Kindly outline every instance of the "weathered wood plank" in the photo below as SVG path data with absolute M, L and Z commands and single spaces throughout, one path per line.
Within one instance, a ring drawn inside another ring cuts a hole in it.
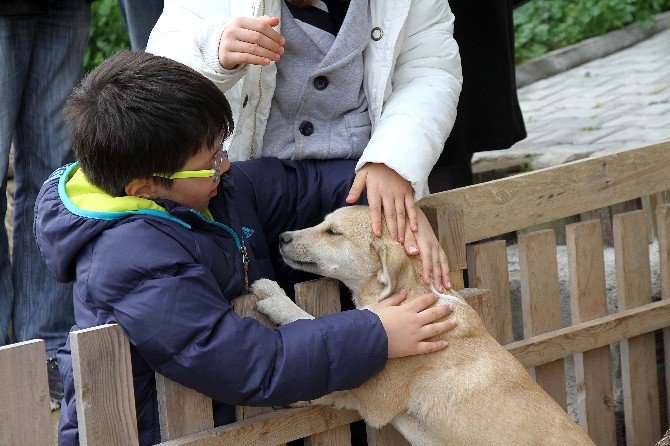
M 295 293 L 296 303 L 307 312 L 317 317 L 324 315 L 336 313 L 341 311 L 339 284 L 338 280 L 328 279 L 320 279 L 312 281 L 299 283 L 295 285 Z M 311 435 L 311 446 L 320 446 L 351 445 L 351 437 L 349 425 L 345 425 Z
M 423 208 L 450 205 L 460 206 L 464 212 L 464 242 L 469 243 L 530 226 L 596 209 L 665 190 L 670 189 L 670 177 L 667 173 L 667 167 L 670 163 L 670 141 L 649 146 L 574 162 L 481 184 L 430 195 L 422 199 L 418 204 Z
M 265 314 L 261 313 L 256 310 L 256 305 L 258 301 L 258 297 L 252 294 L 248 294 L 237 298 L 233 302 L 233 309 L 240 317 L 250 317 L 256 319 L 264 325 L 268 327 L 274 328 L 275 326 Z M 274 408 L 269 407 L 236 406 L 236 419 L 239 421 L 254 417 L 266 413 L 273 412 Z
M 594 349 L 670 326 L 670 300 L 663 300 L 585 322 L 505 345 L 508 350 L 526 367 L 532 367 L 548 363 L 560 358 Z
M 53 444 L 53 433 L 50 412 L 50 398 L 47 374 L 45 344 L 43 340 L 33 340 L 0 347 L 0 429 L 0 445 L 32 445 Z
M 212 404 L 212 400 L 204 395 L 156 373 L 156 384 L 161 437 L 162 441 L 170 440 L 194 433 L 213 428 L 214 424 Z
M 134 445 L 139 444 L 135 408 L 134 392 L 129 345 L 123 329 L 119 325 L 111 324 L 73 332 L 70 334 L 77 413 L 80 441 L 82 446 L 108 445 L 113 444 Z
M 490 292 L 488 289 L 472 288 L 466 288 L 458 291 L 458 293 L 475 311 L 479 316 L 486 330 L 493 336 L 497 331 L 497 327 L 490 296 Z
M 521 278 L 521 291 L 524 327 L 524 337 L 529 337 L 557 329 L 561 327 L 561 320 L 556 249 L 554 232 L 550 229 L 521 235 L 518 240 Z M 567 396 L 565 378 L 564 359 L 559 360 L 539 366 L 535 370 L 535 378 L 538 383 L 563 409 L 567 411 Z
M 653 332 L 621 341 L 621 361 L 625 424 L 627 444 L 654 444 L 661 436 L 659 398 L 656 365 L 655 340 Z M 618 305 L 620 310 L 629 309 L 652 301 L 651 279 L 646 216 L 643 210 L 615 215 L 614 220 L 615 254 Z
M 661 288 L 661 298 L 670 300 L 670 205 L 666 204 L 663 205 L 659 204 L 655 212 L 656 218 L 656 232 L 659 244 L 659 255 Z M 670 392 L 670 328 L 663 329 L 665 368 L 666 390 L 666 402 Z M 670 404 L 667 404 L 668 408 L 668 416 L 670 419 Z
M 447 205 L 425 208 L 423 210 L 435 233 L 447 257 L 450 271 L 467 269 L 466 248 L 463 229 L 464 231 L 463 209 L 458 206 Z
M 603 247 L 603 238 L 602 227 L 599 221 L 593 220 L 588 222 L 572 224 L 566 227 L 566 236 L 567 240 L 572 323 L 575 324 L 607 315 L 607 304 Z M 597 444 L 612 445 L 616 444 L 616 432 L 609 346 L 604 346 L 575 356 L 575 367 L 577 395 L 575 399 L 579 424 Z
M 339 410 L 321 406 L 311 406 L 297 409 L 285 409 L 270 413 L 263 414 L 256 417 L 177 439 L 162 443 L 161 446 L 274 446 L 308 436 L 315 432 L 321 432 L 348 425 L 361 419 L 356 411 Z
M 489 242 L 468 246 L 467 256 L 468 260 L 468 275 L 470 287 L 484 288 L 489 290 L 496 330 L 493 335 L 496 340 L 502 344 L 513 342 L 511 305 L 510 298 L 508 263 L 506 248 L 506 243 L 503 239 Z

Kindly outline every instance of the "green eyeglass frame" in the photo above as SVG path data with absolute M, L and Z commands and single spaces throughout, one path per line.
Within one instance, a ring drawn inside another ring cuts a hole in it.
M 213 169 L 198 170 L 178 171 L 171 174 L 154 173 L 153 176 L 171 179 L 198 178 L 211 178 L 214 183 L 219 179 L 222 173 L 221 168 L 224 159 L 228 159 L 228 151 L 224 149 L 223 140 L 219 149 L 219 156 L 214 160 Z

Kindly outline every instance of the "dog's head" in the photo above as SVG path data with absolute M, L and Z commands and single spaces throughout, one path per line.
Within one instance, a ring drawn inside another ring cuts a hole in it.
M 406 255 L 402 245 L 391 239 L 384 223 L 381 240 L 372 234 L 368 206 L 352 206 L 339 209 L 328 215 L 321 224 L 304 230 L 285 232 L 280 237 L 280 251 L 287 264 L 291 267 L 340 280 L 357 294 L 363 286 L 374 288 L 372 294 L 377 296 L 376 300 L 381 300 L 396 290 L 403 280 L 414 276 L 410 260 Z M 369 305 L 374 302 L 357 302 L 357 306 Z

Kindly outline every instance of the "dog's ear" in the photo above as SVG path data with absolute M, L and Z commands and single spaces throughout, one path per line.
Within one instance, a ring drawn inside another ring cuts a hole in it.
M 398 243 L 389 240 L 379 239 L 373 236 L 372 239 L 372 247 L 380 258 L 381 268 L 377 274 L 377 279 L 383 289 L 379 297 L 380 301 L 387 297 L 396 290 L 403 266 L 406 261 L 406 255 L 403 246 Z

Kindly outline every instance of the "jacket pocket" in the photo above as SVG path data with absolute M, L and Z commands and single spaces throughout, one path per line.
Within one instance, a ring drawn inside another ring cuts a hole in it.
M 350 159 L 358 159 L 362 154 L 370 139 L 371 133 L 371 120 L 367 108 L 364 111 L 348 113 L 345 117 L 345 121 L 349 132 L 350 144 Z

